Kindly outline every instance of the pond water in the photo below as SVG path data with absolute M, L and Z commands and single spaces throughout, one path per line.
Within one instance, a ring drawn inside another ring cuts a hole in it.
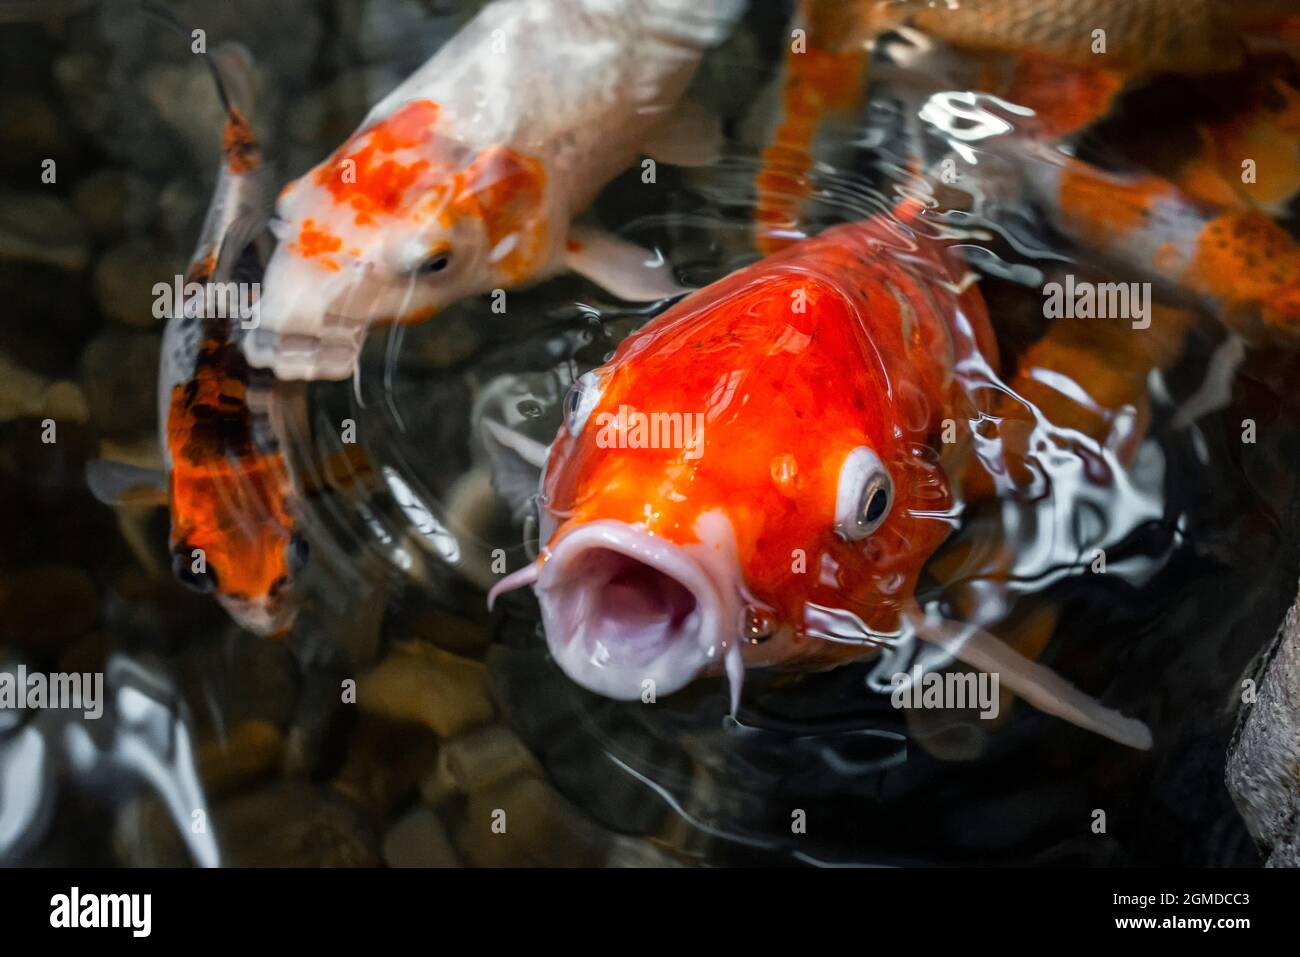
M 11 314 L 0 334 L 0 360 L 34 378 L 8 373 L 0 445 L 0 662 L 48 670 L 106 672 L 106 718 L 0 713 L 0 861 L 50 864 L 878 864 L 1255 865 L 1259 860 L 1222 781 L 1243 681 L 1293 599 L 1300 544 L 1295 467 L 1300 458 L 1299 358 L 1284 349 L 1246 349 L 1223 394 L 1189 424 L 1181 410 L 1213 384 L 1229 337 L 1208 312 L 1187 326 L 1180 358 L 1140 377 L 1150 426 L 1125 452 L 1044 438 L 1031 462 L 1035 480 L 954 510 L 954 533 L 923 574 L 917 600 L 1000 633 L 1041 636 L 1039 659 L 1097 698 L 1150 726 L 1154 748 L 1135 752 L 1015 701 L 995 723 L 961 712 L 902 712 L 890 703 L 890 677 L 913 666 L 948 667 L 944 654 L 912 639 L 826 672 L 751 670 L 734 717 L 724 676 L 705 677 L 652 703 L 611 701 L 575 685 L 549 657 L 536 600 L 525 590 L 486 610 L 487 588 L 538 554 L 538 510 L 496 496 L 481 424 L 487 418 L 548 444 L 562 425 L 567 390 L 666 307 L 627 304 L 572 274 L 511 293 L 504 316 L 484 297 L 464 301 L 429 323 L 372 330 L 355 380 L 275 385 L 275 424 L 297 488 L 309 550 L 298 623 L 279 642 L 250 635 L 170 577 L 164 510 L 99 505 L 85 487 L 84 464 L 97 457 L 156 464 L 155 395 L 161 321 L 150 318 L 148 289 L 188 260 L 215 174 L 221 117 L 206 74 L 178 41 L 124 4 L 101 4 L 43 24 L 1 24 L 0 160 L 9 190 L 0 237 L 0 285 Z M 910 194 L 932 206 L 921 229 L 957 239 L 988 307 L 1005 376 L 1055 322 L 1111 322 L 1045 318 L 1044 285 L 1068 274 L 1096 282 L 1133 282 L 1126 262 L 1067 237 L 1040 206 L 1007 187 L 1017 129 L 980 141 L 969 128 L 1019 115 L 1006 100 L 948 98 L 951 63 L 926 59 L 890 73 L 884 46 L 859 104 L 825 120 L 797 226 L 804 233 L 892 212 Z M 177 18 L 253 51 L 263 83 L 253 123 L 282 182 L 305 171 L 345 139 L 371 105 L 475 13 L 477 6 L 378 0 L 297 0 L 281 4 L 173 5 Z M 703 167 L 630 168 L 602 192 L 589 218 L 667 258 L 684 284 L 700 288 L 754 261 L 755 178 L 779 111 L 791 6 L 756 2 L 726 43 L 706 55 L 688 94 L 722 120 L 722 155 Z M 1291 71 L 1271 61 L 1225 77 L 1147 81 L 1076 142 L 1077 155 L 1099 165 L 1168 174 L 1168 143 L 1191 143 L 1260 69 Z M 915 162 L 939 165 L 964 147 L 981 157 L 956 184 L 927 185 Z M 56 158 L 59 180 L 45 188 L 31 171 Z M 1186 306 L 1174 290 L 1155 290 L 1157 308 Z M 45 418 L 59 422 L 58 442 L 41 442 Z M 491 829 L 499 809 L 512 821 L 504 836 Z M 1102 365 L 1130 356 L 1098 345 Z M 1277 217 L 1294 233 L 1294 205 Z

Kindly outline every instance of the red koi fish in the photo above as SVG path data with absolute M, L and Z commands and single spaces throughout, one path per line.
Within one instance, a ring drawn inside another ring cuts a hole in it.
M 973 286 L 961 292 L 942 249 L 884 218 L 836 227 L 762 260 L 688 297 L 622 343 L 610 362 L 579 379 L 566 401 L 566 422 L 546 459 L 539 500 L 545 544 L 536 562 L 500 581 L 488 598 L 530 584 L 539 598 L 549 650 L 567 675 L 591 690 L 622 700 L 641 696 L 650 680 L 657 693 L 672 692 L 705 672 L 726 671 L 736 707 L 745 667 L 828 668 L 872 653 L 906 634 L 937 642 L 974 668 L 997 673 L 1006 686 L 1036 706 L 1132 747 L 1150 747 L 1146 725 L 1113 712 L 979 628 L 928 618 L 913 597 L 920 571 L 957 523 L 955 489 L 963 466 L 941 460 L 943 419 L 970 419 L 977 391 L 992 380 L 994 341 L 981 298 Z M 514 439 L 496 435 L 536 461 L 543 457 Z

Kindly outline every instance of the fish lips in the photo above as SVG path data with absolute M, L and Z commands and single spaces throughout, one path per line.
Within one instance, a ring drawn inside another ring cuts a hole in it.
M 541 608 L 547 643 L 556 662 L 573 681 L 592 691 L 619 700 L 647 699 L 681 689 L 709 667 L 722 664 L 722 638 L 732 633 L 727 592 L 704 565 L 683 548 L 627 523 L 600 519 L 568 531 L 553 546 L 541 566 L 534 586 Z
M 295 335 L 259 329 L 253 331 L 244 339 L 244 352 L 253 367 L 271 369 L 278 379 L 289 381 L 308 380 L 342 380 L 352 376 L 360 354 L 360 341 L 365 329 L 365 320 L 358 320 L 350 334 L 339 336 Z
M 227 612 L 241 627 L 261 637 L 281 637 L 290 630 L 296 619 L 297 609 L 293 602 L 286 598 L 269 596 L 252 599 L 239 598 L 228 595 L 218 595 L 218 601 Z
M 330 274 L 321 270 L 316 264 L 302 261 L 283 248 L 275 250 L 263 278 L 256 316 L 241 341 L 245 355 L 252 366 L 271 369 L 281 380 L 341 380 L 353 374 L 372 315 L 377 315 L 373 307 L 372 292 L 363 273 Z

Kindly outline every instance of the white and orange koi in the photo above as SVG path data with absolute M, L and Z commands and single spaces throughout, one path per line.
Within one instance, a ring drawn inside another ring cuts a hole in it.
M 339 379 L 352 374 L 367 326 L 376 322 L 418 322 L 468 296 L 524 286 L 571 269 L 628 300 L 656 300 L 681 292 L 663 259 L 613 236 L 570 224 L 607 182 L 645 152 L 669 162 L 695 162 L 712 155 L 717 139 L 695 111 L 674 109 L 705 49 L 723 38 L 742 6 L 737 0 L 503 0 L 489 5 L 415 74 L 373 108 L 358 132 L 324 162 L 286 188 L 280 196 L 274 228 L 280 241 L 266 272 L 261 325 L 244 346 L 251 361 L 286 379 Z

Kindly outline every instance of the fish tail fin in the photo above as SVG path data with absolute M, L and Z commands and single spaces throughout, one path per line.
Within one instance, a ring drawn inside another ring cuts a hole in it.
M 188 39 L 192 36 L 191 31 L 184 26 L 172 11 L 153 0 L 138 0 L 141 10 L 149 17 L 166 29 L 182 37 Z M 210 60 L 205 55 L 205 61 L 213 74 L 217 89 L 218 95 L 224 109 L 229 110 L 231 103 L 222 77 Z
M 225 41 L 215 48 L 207 57 L 222 106 L 229 112 L 239 112 L 250 116 L 255 106 L 257 79 L 254 57 L 244 45 L 234 41 Z

